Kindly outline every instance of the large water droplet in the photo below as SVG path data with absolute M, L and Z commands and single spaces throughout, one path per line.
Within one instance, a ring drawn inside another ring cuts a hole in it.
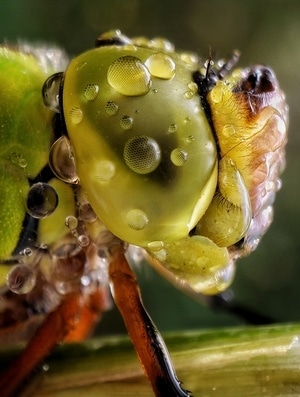
M 187 158 L 187 154 L 184 150 L 177 148 L 171 152 L 171 156 L 170 157 L 173 164 L 177 166 L 181 166 L 186 162 Z
M 55 141 L 50 150 L 49 155 L 49 164 L 52 170 L 56 176 L 64 182 L 73 184 L 78 183 L 79 179 L 76 172 L 76 167 L 73 153 L 70 142 L 66 136 L 59 137 L 59 139 Z
M 13 267 L 8 274 L 6 282 L 9 289 L 13 292 L 17 294 L 25 294 L 30 292 L 34 287 L 36 283 L 36 275 L 34 271 L 28 265 L 22 264 L 18 264 Z
M 151 138 L 144 136 L 136 136 L 131 139 L 125 144 L 124 151 L 124 159 L 128 167 L 135 172 L 139 174 L 146 174 L 150 173 L 156 169 L 159 164 L 161 160 L 161 151 L 159 146 L 157 142 Z
M 52 110 L 58 113 L 60 112 L 60 108 L 59 97 L 60 89 L 63 76 L 63 72 L 58 73 L 54 74 L 47 79 L 44 84 L 42 89 L 42 93 L 44 104 Z
M 58 204 L 58 195 L 53 187 L 46 183 L 35 183 L 30 189 L 27 198 L 27 212 L 33 217 L 39 219 L 44 218 L 48 216 L 53 213 L 56 208 Z
M 163 79 L 170 79 L 174 77 L 175 73 L 175 67 L 176 69 L 175 63 L 171 57 L 163 53 L 158 53 L 151 55 L 145 62 L 145 64 L 148 68 L 152 76 L 157 77 Z
M 132 229 L 137 230 L 141 230 L 145 228 L 149 220 L 145 212 L 139 209 L 131 209 L 127 214 L 126 218 L 128 226 Z
M 125 56 L 117 59 L 111 64 L 108 70 L 107 75 L 107 79 L 109 84 L 120 94 L 128 96 L 135 96 L 144 95 L 148 93 L 151 87 L 151 76 L 147 68 L 140 59 L 132 56 Z

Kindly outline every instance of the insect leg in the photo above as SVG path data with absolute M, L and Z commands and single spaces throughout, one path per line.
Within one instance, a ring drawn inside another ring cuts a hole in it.
M 157 397 L 169 396 L 188 397 L 192 395 L 188 392 L 181 388 L 181 384 L 176 375 L 174 370 L 166 347 L 162 338 L 145 309 L 142 302 L 135 276 L 128 264 L 124 254 L 124 248 L 121 244 L 114 247 L 110 264 L 109 272 L 114 300 L 118 308 L 121 313 L 130 337 L 147 376 Z

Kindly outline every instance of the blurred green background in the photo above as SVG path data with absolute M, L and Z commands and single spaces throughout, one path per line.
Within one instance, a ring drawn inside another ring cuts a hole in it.
M 70 55 L 75 55 L 92 46 L 97 35 L 101 32 L 117 27 L 129 36 L 144 35 L 150 37 L 163 36 L 175 43 L 177 48 L 196 51 L 206 57 L 210 45 L 219 57 L 229 55 L 234 48 L 242 51 L 240 64 L 244 66 L 257 63 L 267 64 L 274 69 L 286 95 L 290 108 L 290 127 L 287 151 L 287 167 L 283 177 L 283 188 L 277 196 L 274 223 L 256 251 L 238 263 L 237 273 L 233 288 L 237 301 L 274 318 L 279 322 L 300 321 L 300 247 L 299 242 L 300 204 L 299 174 L 300 164 L 300 139 L 298 133 L 300 122 L 299 100 L 300 80 L 300 2 L 289 0 L 146 0 L 88 0 L 0 0 L 0 37 L 10 42 L 21 40 L 55 43 L 66 49 Z M 164 280 L 158 278 L 148 266 L 143 266 L 138 272 L 145 304 L 161 331 L 239 324 L 234 316 L 220 314 L 200 305 L 176 290 Z M 123 333 L 122 321 L 115 309 L 105 315 L 99 333 Z

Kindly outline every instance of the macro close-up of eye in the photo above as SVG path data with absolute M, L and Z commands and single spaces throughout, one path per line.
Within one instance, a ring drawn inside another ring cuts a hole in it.
M 270 11 L 268 0 L 209 4 L 204 1 L 183 4 L 134 1 L 130 7 L 117 0 L 109 4 L 76 2 L 57 5 L 22 0 L 19 4 L 0 4 L 0 97 L 0 395 L 4 397 L 47 396 L 133 396 L 180 397 L 285 396 L 300 395 L 300 365 L 299 346 L 300 322 L 298 218 L 299 112 L 295 111 L 300 53 L 295 44 L 300 32 L 295 16 L 300 9 L 296 1 L 289 0 L 290 8 L 278 2 Z M 56 29 L 49 22 L 57 20 Z

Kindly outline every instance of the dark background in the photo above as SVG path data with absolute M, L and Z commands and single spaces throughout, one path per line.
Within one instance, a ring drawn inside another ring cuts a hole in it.
M 144 35 L 150 37 L 163 36 L 171 40 L 180 49 L 196 51 L 207 57 L 209 45 L 221 57 L 229 55 L 234 48 L 242 51 L 240 64 L 244 66 L 257 63 L 269 64 L 275 71 L 287 98 L 290 108 L 290 127 L 287 151 L 287 168 L 283 176 L 283 188 L 278 195 L 275 206 L 275 221 L 256 252 L 238 263 L 237 274 L 233 287 L 237 301 L 274 318 L 281 322 L 298 321 L 300 317 L 300 260 L 299 233 L 300 209 L 299 171 L 300 161 L 299 153 L 300 145 L 298 130 L 300 124 L 299 98 L 300 80 L 300 2 L 296 0 L 183 0 L 129 0 L 50 0 L 0 0 L 0 38 L 11 42 L 20 39 L 58 44 L 67 50 L 70 55 L 75 55 L 93 46 L 94 40 L 99 33 L 114 28 L 119 28 L 128 36 Z M 206 327 L 237 324 L 238 320 L 231 316 L 217 314 L 193 301 L 156 276 L 147 265 L 138 271 L 146 306 L 160 329 L 164 331 L 169 330 Z M 99 329 L 102 333 L 116 333 L 124 330 L 118 314 L 115 310 L 106 315 Z

